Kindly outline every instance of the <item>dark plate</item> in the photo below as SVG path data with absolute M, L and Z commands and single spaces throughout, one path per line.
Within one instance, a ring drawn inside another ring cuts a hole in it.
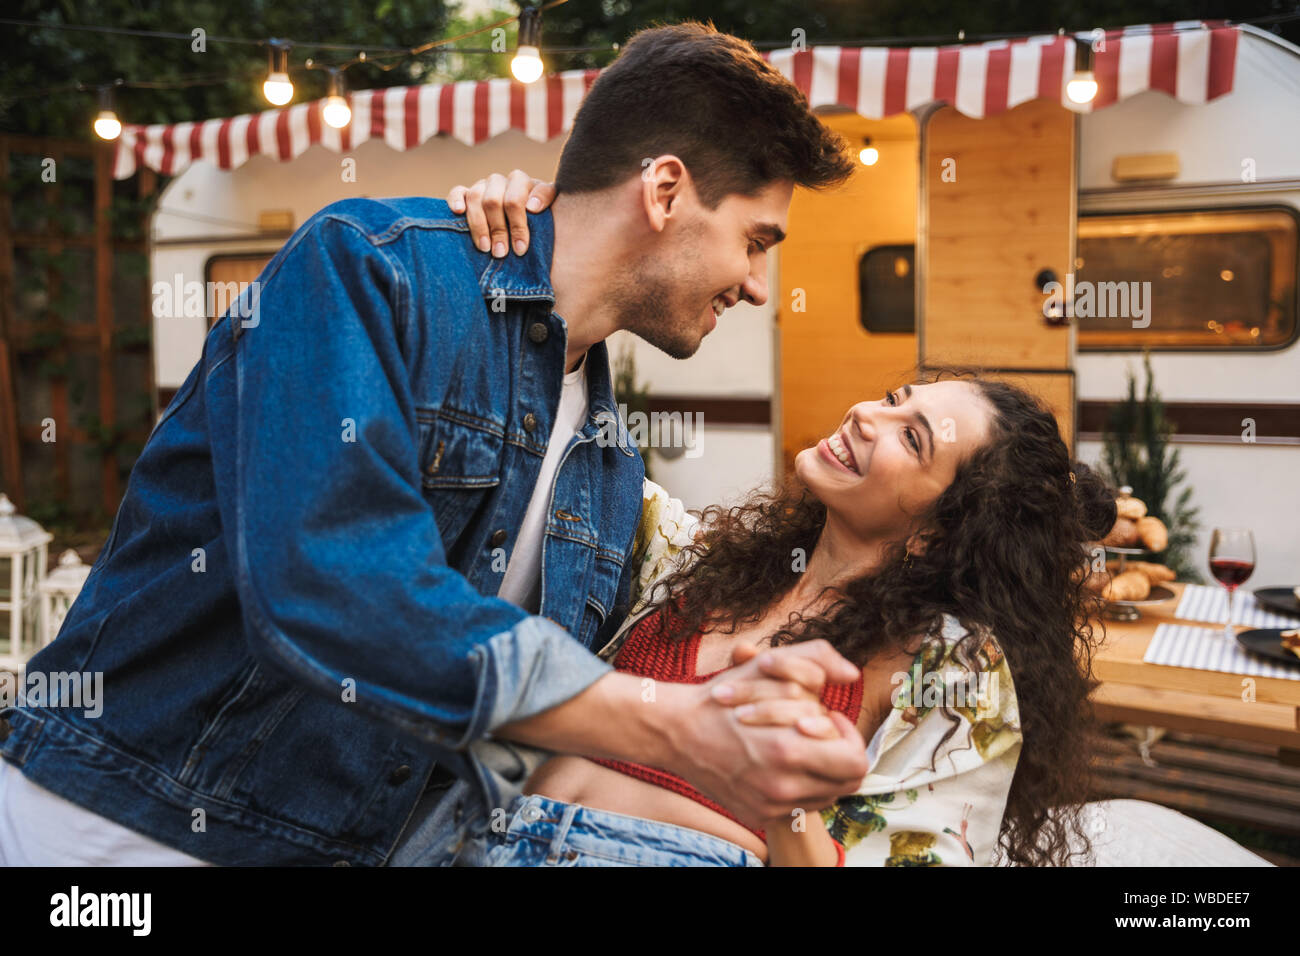
M 1283 629 L 1273 629 L 1253 629 L 1240 632 L 1236 635 L 1238 642 L 1248 651 L 1275 661 L 1300 666 L 1300 658 L 1283 648 L 1280 639 Z
M 1257 588 L 1253 593 L 1260 604 L 1279 613 L 1300 616 L 1300 602 L 1295 597 L 1292 588 L 1284 587 Z

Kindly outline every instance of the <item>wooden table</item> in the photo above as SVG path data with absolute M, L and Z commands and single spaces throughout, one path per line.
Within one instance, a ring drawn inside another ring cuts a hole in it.
M 1176 596 L 1163 604 L 1140 607 L 1142 617 L 1136 622 L 1094 621 L 1097 634 L 1105 623 L 1105 642 L 1093 660 L 1093 673 L 1102 683 L 1092 697 L 1101 720 L 1152 725 L 1176 730 L 1211 734 L 1278 746 L 1284 763 L 1300 763 L 1300 681 L 1260 677 L 1145 663 L 1143 657 L 1158 624 L 1164 622 L 1219 628 L 1215 625 L 1179 619 L 1174 615 L 1185 585 L 1169 584 Z M 1245 691 L 1252 680 L 1254 700 Z

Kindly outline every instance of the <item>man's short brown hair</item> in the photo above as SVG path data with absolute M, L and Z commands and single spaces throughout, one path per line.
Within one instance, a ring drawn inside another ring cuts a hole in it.
M 841 139 L 817 120 L 803 94 L 744 41 L 696 21 L 641 30 L 630 39 L 613 64 L 601 72 L 579 109 L 559 163 L 555 186 L 561 194 L 604 190 L 642 172 L 644 159 L 672 153 L 688 167 L 701 202 L 712 210 L 727 194 L 753 195 L 770 183 L 785 179 L 814 190 L 842 183 L 854 169 Z

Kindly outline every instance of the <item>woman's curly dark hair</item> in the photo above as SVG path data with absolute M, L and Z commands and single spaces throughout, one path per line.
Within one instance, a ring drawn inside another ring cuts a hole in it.
M 1116 519 L 1114 491 L 1086 465 L 1071 461 L 1054 416 L 1038 399 L 1013 385 L 977 377 L 971 370 L 949 368 L 917 380 L 920 385 L 949 376 L 975 384 L 992 409 L 989 439 L 958 468 L 953 482 L 920 518 L 909 560 L 906 541 L 899 540 L 875 571 L 836 589 L 834 604 L 817 616 L 796 615 L 773 637 L 773 644 L 823 638 L 860 667 L 881 651 L 937 642 L 945 611 L 968 629 L 956 653 L 972 660 L 982 631 L 996 636 L 1011 669 L 1024 739 L 998 838 L 1007 862 L 1016 865 L 1068 865 L 1072 857 L 1091 851 L 1080 813 L 1089 789 L 1093 633 L 1090 621 L 1099 609 L 1099 598 L 1083 584 L 1088 568 L 1087 545 L 1104 537 Z M 689 549 L 691 563 L 666 577 L 651 596 L 650 607 L 675 606 L 666 636 L 677 640 L 708 626 L 734 628 L 758 621 L 798 580 L 796 554 L 812 555 L 826 518 L 826 507 L 792 478 L 771 492 L 759 491 L 729 510 L 716 505 L 699 512 L 705 531 Z

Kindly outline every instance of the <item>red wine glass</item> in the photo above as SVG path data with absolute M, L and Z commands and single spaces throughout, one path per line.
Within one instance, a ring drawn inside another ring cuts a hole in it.
M 1234 640 L 1233 619 L 1235 590 L 1251 576 L 1255 565 L 1255 547 L 1252 533 L 1248 529 L 1234 528 L 1215 528 L 1212 533 L 1209 552 L 1210 573 L 1228 590 L 1228 617 L 1225 627 L 1225 638 Z

